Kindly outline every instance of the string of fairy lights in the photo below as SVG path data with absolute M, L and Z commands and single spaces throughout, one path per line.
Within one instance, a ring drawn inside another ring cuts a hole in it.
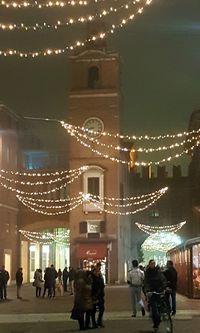
M 58 215 L 67 213 L 76 208 L 80 205 L 85 203 L 89 203 L 94 204 L 98 211 L 103 211 L 110 214 L 128 215 L 136 213 L 147 208 L 160 199 L 162 195 L 164 195 L 168 188 L 166 187 L 153 192 L 146 194 L 146 198 L 144 199 L 145 195 L 141 195 L 140 197 L 126 197 L 128 203 L 122 204 L 114 204 L 106 202 L 105 198 L 100 201 L 96 197 L 91 194 L 80 193 L 80 195 L 76 197 L 63 199 L 62 200 L 58 199 L 53 200 L 45 199 L 40 199 L 28 197 L 24 197 L 20 195 L 16 196 L 19 201 L 25 206 L 29 208 L 35 212 L 46 215 Z M 129 207 L 136 206 L 138 205 L 143 206 L 138 209 L 132 210 L 125 213 L 120 211 L 120 209 L 126 209 Z M 108 206 L 107 205 L 115 210 L 107 210 L 104 206 Z M 121 198 L 108 198 L 113 201 L 117 199 L 118 202 Z M 101 208 L 98 208 L 100 204 Z M 140 198 L 141 200 L 135 199 Z
M 194 144 L 188 149 L 185 149 L 179 153 L 162 158 L 158 160 L 152 161 L 144 161 L 138 162 L 140 161 L 135 161 L 134 164 L 136 166 L 144 166 L 159 165 L 163 163 L 167 163 L 171 161 L 173 159 L 177 159 L 186 154 L 193 151 L 195 147 L 199 146 L 200 141 L 196 140 Z M 99 150 L 94 148 L 95 147 L 91 144 L 86 142 L 79 138 L 79 136 L 75 135 L 73 131 L 69 130 L 66 128 L 67 131 L 70 135 L 71 136 L 76 139 L 76 141 L 84 147 L 90 150 L 97 155 L 101 157 L 112 161 L 115 162 L 127 165 L 129 164 L 129 161 L 125 160 L 119 158 L 114 156 L 110 156 L 110 155 L 100 151 Z
M 137 147 L 139 148 L 136 147 L 129 149 L 125 147 L 121 147 L 118 145 L 109 144 L 101 142 L 96 138 L 92 137 L 89 136 L 89 133 L 96 135 L 98 133 L 97 132 L 90 130 L 86 130 L 85 128 L 81 128 L 77 126 L 66 124 L 68 123 L 62 123 L 62 126 L 68 131 L 71 136 L 76 136 L 80 138 L 86 139 L 98 145 L 99 146 L 104 147 L 108 149 L 113 149 L 118 151 L 129 152 L 137 152 L 144 153 L 148 154 L 148 153 L 165 151 L 175 149 L 183 146 L 188 143 L 194 142 L 194 140 L 197 140 L 197 136 L 199 135 L 200 129 L 194 133 L 192 137 L 191 136 L 191 131 L 190 133 L 190 137 L 187 133 L 186 139 L 184 138 L 181 142 L 177 142 L 169 145 L 167 146 L 160 146 L 155 148 Z M 110 133 L 103 132 L 101 136 L 109 136 Z M 179 136 L 179 138 L 183 139 L 183 136 Z M 81 133 L 81 131 L 84 131 L 84 133 Z M 117 136 L 116 134 L 115 137 Z
M 0 173 L 12 175 L 17 176 L 34 177 L 34 178 L 41 177 L 48 177 L 57 176 L 61 176 L 65 174 L 74 174 L 80 172 L 85 172 L 88 168 L 88 166 L 84 165 L 86 166 L 80 166 L 82 167 L 68 170 L 63 170 L 52 172 L 21 172 L 17 171 L 0 169 Z
M 19 1 L 21 2 L 13 1 L 7 1 L 2 0 L 0 3 L 1 8 L 2 7 L 15 9 L 30 8 L 39 8 L 37 9 L 48 8 L 60 7 L 62 8 L 68 6 L 86 6 L 92 2 L 96 2 L 95 3 L 104 1 L 106 0 L 97 0 L 91 1 L 82 0 L 78 1 L 74 0 L 64 1 L 47 1 L 42 3 L 38 1 L 31 2 L 27 1 Z
M 173 139 L 185 137 L 193 135 L 197 135 L 200 133 L 200 129 L 197 130 L 187 131 L 175 133 L 170 133 L 160 134 L 156 136 L 146 135 L 148 134 L 138 136 L 134 135 L 124 135 L 120 133 L 112 133 L 105 131 L 101 133 L 101 136 L 105 136 L 112 137 L 116 139 L 118 138 L 123 140 L 132 141 L 140 141 L 144 140 L 147 141 L 151 140 L 153 141 L 169 139 Z M 73 130 L 77 130 L 80 132 L 88 133 L 92 134 L 97 135 L 100 133 L 94 130 L 88 129 L 82 126 L 82 127 L 75 125 L 69 124 L 64 121 L 56 119 L 53 120 L 56 121 L 60 123 L 65 129 Z M 45 120 L 49 121 L 49 119 L 37 118 L 38 119 Z
M 135 223 L 138 228 L 144 232 L 150 235 L 155 233 L 158 232 L 176 232 L 183 227 L 186 223 L 186 221 L 185 221 L 178 223 L 178 224 L 166 226 L 155 226 L 145 225 L 137 222 Z
M 145 0 L 143 6 L 138 9 L 139 8 L 137 8 L 130 14 L 126 17 L 123 18 L 119 23 L 115 24 L 111 23 L 111 27 L 106 30 L 105 32 L 101 32 L 97 34 L 92 36 L 86 40 L 82 41 L 76 41 L 75 43 L 71 44 L 68 45 L 63 48 L 59 49 L 47 49 L 35 51 L 34 52 L 30 51 L 26 52 L 15 49 L 4 50 L 0 50 L 0 56 L 17 56 L 22 58 L 26 58 L 30 57 L 35 58 L 39 56 L 44 56 L 59 55 L 67 52 L 72 51 L 77 48 L 84 47 L 87 43 L 94 42 L 100 39 L 104 39 L 111 34 L 115 33 L 116 29 L 122 28 L 135 18 L 135 16 L 139 15 L 143 13 L 145 7 L 150 5 L 151 4 L 153 0 Z
M 20 229 L 19 232 L 20 234 L 31 242 L 36 243 L 43 244 L 48 244 L 57 243 L 63 245 L 69 245 L 70 233 L 70 231 L 69 230 L 65 230 L 61 232 L 63 233 L 47 232 L 42 232 L 30 231 L 22 229 Z
M 130 1 L 125 4 L 119 4 L 117 8 L 112 6 L 107 9 L 106 8 L 101 10 L 97 13 L 94 15 L 81 16 L 77 18 L 70 17 L 66 19 L 66 21 L 59 19 L 53 24 L 46 22 L 40 23 L 36 23 L 33 25 L 28 25 L 22 22 L 18 24 L 0 22 L 0 29 L 5 30 L 13 31 L 14 30 L 23 30 L 28 31 L 30 30 L 35 31 L 39 30 L 52 29 L 57 30 L 60 28 L 71 26 L 78 23 L 85 23 L 93 21 L 97 19 L 100 19 L 111 14 L 116 14 L 125 9 L 125 10 L 129 10 L 131 5 L 135 5 L 141 1 L 143 0 L 133 0 L 135 1 Z
M 11 178 L 6 177 L 0 174 L 0 178 L 10 183 L 19 184 L 23 186 L 33 186 L 46 185 L 44 184 L 50 185 L 55 183 L 62 182 L 62 181 L 67 179 L 70 178 L 70 180 L 65 183 L 67 184 L 73 181 L 83 173 L 83 170 L 79 171 L 77 170 L 76 172 L 68 174 L 63 177 L 58 177 L 55 179 L 50 179 L 46 181 L 37 181 L 33 182 L 27 181 L 22 181 Z

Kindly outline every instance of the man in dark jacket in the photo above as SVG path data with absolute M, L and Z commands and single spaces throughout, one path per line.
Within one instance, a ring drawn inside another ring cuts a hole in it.
M 158 266 L 156 266 L 154 259 L 150 260 L 150 261 L 145 273 L 144 283 L 145 293 L 152 292 L 162 292 L 167 286 L 167 281 L 164 275 Z M 159 296 L 155 294 L 152 294 L 149 299 L 149 304 L 152 313 L 153 327 L 155 331 L 158 329 L 160 322 L 160 316 L 157 310 L 157 304 L 158 298 Z
M 69 273 L 67 267 L 65 267 L 63 271 L 63 282 L 64 292 L 67 292 L 67 282 L 69 277 Z
M 7 283 L 10 277 L 8 272 L 9 271 L 5 270 L 5 266 L 3 265 L 1 270 L 0 272 L 2 273 L 3 277 L 3 296 L 6 301 L 7 298 Z
M 169 295 L 171 299 L 172 311 L 172 315 L 175 315 L 176 313 L 176 298 L 177 280 L 177 272 L 173 265 L 173 262 L 170 260 L 168 260 L 167 263 L 167 268 L 164 272 L 165 278 L 166 276 L 168 286 L 171 290 L 171 292 Z

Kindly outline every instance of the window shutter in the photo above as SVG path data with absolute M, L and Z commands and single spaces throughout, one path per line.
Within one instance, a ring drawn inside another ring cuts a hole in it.
M 87 233 L 87 222 L 86 221 L 82 221 L 81 223 L 80 221 L 79 228 L 79 233 L 82 234 Z
M 105 233 L 106 231 L 106 222 L 104 221 L 100 221 L 100 233 Z

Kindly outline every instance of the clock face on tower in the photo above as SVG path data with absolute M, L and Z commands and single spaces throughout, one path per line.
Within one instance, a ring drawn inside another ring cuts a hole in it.
M 96 117 L 91 117 L 87 119 L 86 119 L 83 125 L 84 128 L 87 129 L 87 135 L 92 138 L 96 138 L 101 136 L 101 135 L 104 130 L 104 124 L 102 120 Z

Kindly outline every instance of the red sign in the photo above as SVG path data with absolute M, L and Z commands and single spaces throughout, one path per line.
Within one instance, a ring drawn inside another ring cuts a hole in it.
M 88 243 L 90 244 L 77 244 L 77 248 L 76 252 L 77 258 L 82 259 L 104 259 L 107 255 L 107 244 L 93 244 Z

